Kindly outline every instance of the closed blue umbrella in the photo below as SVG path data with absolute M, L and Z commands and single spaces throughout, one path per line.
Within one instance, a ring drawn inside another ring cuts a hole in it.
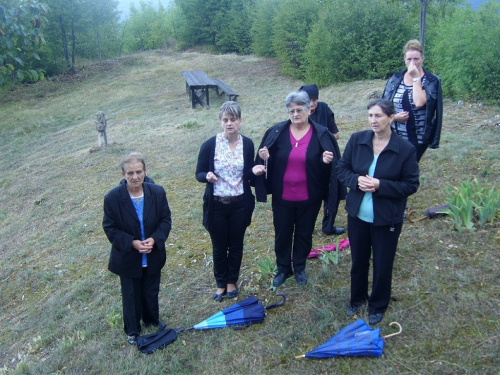
M 196 329 L 199 330 L 207 329 L 222 328 L 227 326 L 242 325 L 249 325 L 253 323 L 262 323 L 266 314 L 264 310 L 283 305 L 286 300 L 285 294 L 280 293 L 276 296 L 280 296 L 284 299 L 276 304 L 270 305 L 264 308 L 257 298 L 251 296 L 242 301 L 235 304 L 217 313 L 205 320 L 186 330 Z
M 382 337 L 379 336 L 380 332 L 380 328 L 374 329 L 369 326 L 361 319 L 350 325 L 345 327 L 326 342 L 306 354 L 295 357 L 296 359 L 303 358 L 328 358 L 340 356 L 358 356 L 381 357 L 384 346 L 384 339 L 401 333 L 402 329 L 399 323 L 394 322 L 389 325 L 397 325 L 400 330 L 396 333 Z

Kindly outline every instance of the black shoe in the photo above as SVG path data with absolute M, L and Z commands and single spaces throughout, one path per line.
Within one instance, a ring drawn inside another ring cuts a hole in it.
M 348 317 L 352 317 L 358 314 L 359 312 L 359 306 L 349 306 L 346 312 L 346 316 Z
M 333 227 L 332 231 L 328 232 L 323 231 L 324 234 L 327 235 L 338 235 L 342 234 L 346 232 L 346 229 L 342 227 Z
M 217 302 L 221 302 L 223 299 L 224 295 L 226 295 L 226 291 L 223 292 L 219 294 L 214 293 L 212 298 Z
M 307 284 L 307 278 L 305 272 L 306 271 L 302 271 L 295 274 L 295 278 L 298 285 L 302 286 Z
M 137 343 L 137 336 L 128 336 L 127 338 L 127 342 L 131 345 L 136 345 Z
M 379 323 L 383 318 L 384 314 L 382 313 L 376 313 L 372 314 L 369 314 L 369 325 L 375 325 Z
M 161 331 L 165 329 L 166 328 L 166 324 L 164 322 L 160 321 L 159 320 L 158 327 L 160 331 Z
M 239 292 L 238 289 L 236 289 L 232 291 L 228 291 L 227 294 L 228 299 L 232 299 L 238 296 Z
M 273 280 L 273 287 L 278 287 L 284 284 L 287 278 L 288 279 L 291 275 L 292 277 L 292 274 L 278 273 Z

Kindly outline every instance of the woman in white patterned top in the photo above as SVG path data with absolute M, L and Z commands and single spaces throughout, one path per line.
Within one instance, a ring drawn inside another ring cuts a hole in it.
M 219 117 L 223 132 L 204 142 L 200 149 L 196 171 L 196 179 L 200 182 L 206 183 L 203 208 L 203 224 L 210 234 L 212 240 L 214 273 L 218 290 L 213 295 L 214 300 L 220 302 L 227 293 L 227 298 L 235 298 L 238 294 L 237 284 L 243 253 L 243 242 L 246 229 L 250 223 L 255 204 L 255 199 L 250 187 L 255 176 L 252 171 L 254 151 L 254 145 L 251 139 L 241 135 L 239 131 L 242 121 L 240 108 L 236 102 L 228 101 L 223 104 L 220 109 Z

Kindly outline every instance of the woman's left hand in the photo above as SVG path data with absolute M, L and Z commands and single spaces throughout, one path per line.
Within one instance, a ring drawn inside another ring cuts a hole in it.
M 333 160 L 333 153 L 329 151 L 324 151 L 323 156 L 323 162 L 326 164 L 328 164 L 332 162 Z
M 361 191 L 366 192 L 374 192 L 379 189 L 380 183 L 379 179 L 373 178 L 369 176 L 359 176 L 358 179 L 358 186 Z

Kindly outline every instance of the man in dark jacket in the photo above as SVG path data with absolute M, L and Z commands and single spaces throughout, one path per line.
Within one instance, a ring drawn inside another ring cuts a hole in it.
M 338 141 L 339 137 L 339 131 L 335 122 L 334 113 L 326 103 L 318 101 L 319 95 L 319 90 L 316 84 L 309 84 L 301 87 L 298 91 L 304 91 L 309 95 L 310 101 L 310 111 L 309 118 L 320 125 L 325 126 L 334 136 Z M 346 191 L 340 184 L 334 183 L 331 180 L 328 198 L 323 202 L 324 210 L 324 216 L 322 222 L 322 232 L 327 235 L 339 235 L 345 232 L 345 228 L 334 226 L 340 200 L 345 199 Z M 335 167 L 332 170 L 332 178 L 336 178 L 334 171 Z
M 112 246 L 108 267 L 110 271 L 120 276 L 122 297 L 124 328 L 125 332 L 128 336 L 127 340 L 131 345 L 136 343 L 136 339 L 141 330 L 141 318 L 146 326 L 154 325 L 161 327 L 165 326 L 159 319 L 159 309 L 158 296 L 162 269 L 166 260 L 165 242 L 171 229 L 171 215 L 165 191 L 161 186 L 144 182 L 146 169 L 144 159 L 140 153 L 131 153 L 121 162 L 122 174 L 126 181 L 108 192 L 104 199 L 104 207 L 103 228 Z

